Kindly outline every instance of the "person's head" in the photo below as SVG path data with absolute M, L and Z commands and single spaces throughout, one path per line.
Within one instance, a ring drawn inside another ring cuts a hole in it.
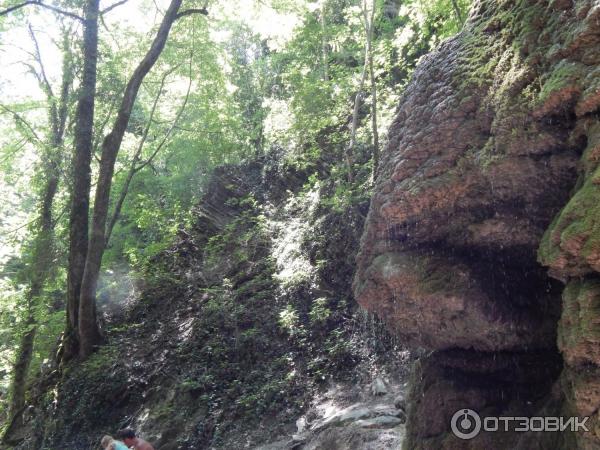
M 117 433 L 117 438 L 123 441 L 127 446 L 131 446 L 136 437 L 136 435 L 135 431 L 129 428 L 124 429 L 120 430 Z
M 101 445 L 104 449 L 108 449 L 111 444 L 112 444 L 114 440 L 113 439 L 110 435 L 106 435 L 102 437 L 101 441 Z

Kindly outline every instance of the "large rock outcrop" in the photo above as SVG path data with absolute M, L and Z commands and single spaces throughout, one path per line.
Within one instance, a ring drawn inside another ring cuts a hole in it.
M 419 379 L 432 379 L 428 373 L 440 373 L 450 381 L 433 395 L 440 383 L 413 386 L 421 399 L 412 411 L 422 420 L 409 424 L 410 448 L 507 448 L 521 438 L 513 436 L 495 446 L 478 437 L 471 447 L 444 438 L 453 408 L 470 407 L 491 413 L 532 413 L 530 405 L 562 404 L 563 410 L 585 416 L 596 415 L 600 404 L 600 281 L 600 117 L 600 2 L 589 0 L 481 0 L 475 4 L 463 31 L 421 62 L 402 98 L 381 165 L 359 255 L 354 290 L 360 305 L 380 316 L 410 346 L 436 351 L 427 363 L 419 364 Z M 558 332 L 558 346 L 567 364 L 558 388 L 545 383 L 546 392 L 539 392 L 539 374 L 548 358 L 547 376 L 552 380 L 559 372 L 551 358 L 530 357 L 555 352 Z M 510 386 L 506 366 L 497 361 L 509 354 L 522 382 L 536 388 L 535 398 L 517 401 L 524 386 Z M 456 399 L 459 384 L 470 392 L 460 406 L 451 401 L 432 415 L 433 404 L 426 408 L 429 395 Z M 483 378 L 506 384 L 504 401 L 499 401 L 494 388 L 469 387 L 468 379 L 478 379 Z M 442 414 L 444 426 L 425 431 L 415 423 Z M 600 441 L 593 432 L 577 437 L 580 448 L 594 448 Z M 563 295 L 561 316 L 561 285 L 555 279 L 568 283 Z M 467 382 L 456 384 L 456 372 Z

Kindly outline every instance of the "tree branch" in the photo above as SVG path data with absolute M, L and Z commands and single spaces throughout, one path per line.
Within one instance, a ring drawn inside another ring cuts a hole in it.
M 451 2 L 454 9 L 455 14 L 457 19 L 461 25 L 464 24 L 464 19 L 463 19 L 461 11 L 456 0 L 452 0 Z
M 36 4 L 36 1 L 32 0 L 30 1 L 26 1 L 21 3 L 5 9 L 5 10 L 0 11 L 0 15 L 6 15 L 14 11 L 31 4 Z
M 21 64 L 27 68 L 30 73 L 34 76 L 40 85 L 44 84 L 40 75 L 37 71 L 34 66 L 27 62 L 21 62 Z
M 11 114 L 16 121 L 22 123 L 32 134 L 34 139 L 38 141 L 38 142 L 42 142 L 42 141 L 33 128 L 20 114 L 6 106 L 2 104 L 0 104 L 0 108 L 7 112 Z
M 40 81 L 43 86 L 43 90 L 46 90 L 48 97 L 55 97 L 50 83 L 47 77 L 45 69 L 43 64 L 38 42 L 32 27 L 31 24 L 28 24 L 28 28 L 30 36 L 33 42 L 35 50 L 35 59 L 39 66 L 40 70 Z
M 147 139 L 160 98 L 163 92 L 164 87 L 167 77 L 176 69 L 172 69 L 164 73 L 161 79 L 160 85 L 153 103 L 150 114 L 141 139 L 135 152 L 125 181 L 122 187 L 112 215 L 106 231 L 106 238 L 105 247 L 107 247 L 115 225 L 118 221 L 123 204 L 128 193 L 129 187 L 133 178 L 137 172 L 136 165 L 140 158 L 145 143 Z
M 196 14 L 208 15 L 208 10 L 204 7 L 202 8 L 193 8 L 185 10 L 177 14 L 175 20 L 177 20 L 185 16 Z
M 102 122 L 99 130 L 93 140 L 94 141 L 92 145 L 93 149 L 93 153 L 97 161 L 99 162 L 99 158 L 97 155 L 98 150 L 104 136 L 104 131 L 107 125 L 111 118 L 113 112 L 117 103 L 117 99 L 113 98 L 110 105 L 109 109 L 105 117 Z
M 83 22 L 84 18 L 78 15 L 51 5 L 46 4 L 39 0 L 29 0 L 13 6 L 0 11 L 0 16 L 5 15 L 29 5 L 39 6 L 43 8 L 48 9 L 59 14 L 67 16 L 79 21 Z
M 122 0 L 118 1 L 104 9 L 100 11 L 100 15 L 102 15 L 128 2 L 130 0 Z
M 192 81 L 192 62 L 190 59 L 190 68 L 189 81 L 186 94 L 183 102 L 172 123 L 171 127 L 168 129 L 163 138 L 157 147 L 147 160 L 139 166 L 134 168 L 135 173 L 139 171 L 152 162 L 152 161 L 164 145 L 168 139 L 175 128 L 183 113 L 187 104 L 189 97 L 191 89 Z
M 62 145 L 65 133 L 69 107 L 69 103 L 71 99 L 71 93 L 73 88 L 74 74 L 74 64 L 71 47 L 72 45 L 71 26 L 67 29 L 63 28 L 62 32 L 63 36 L 62 42 L 63 58 L 62 77 L 58 102 L 57 114 L 55 126 L 55 143 L 57 146 Z
M 0 164 L 2 164 L 8 160 L 23 148 L 29 141 L 30 140 L 26 137 L 25 137 L 18 142 L 15 148 L 11 149 L 10 151 L 6 151 L 3 156 L 0 160 Z

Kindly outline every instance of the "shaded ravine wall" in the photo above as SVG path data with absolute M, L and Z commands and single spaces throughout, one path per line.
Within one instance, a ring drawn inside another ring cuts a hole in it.
M 600 2 L 588 0 L 482 0 L 475 4 L 463 31 L 421 62 L 401 100 L 382 160 L 358 259 L 354 290 L 360 305 L 380 316 L 409 346 L 434 352 L 420 359 L 413 374 L 406 448 L 417 449 L 600 448 L 600 224 Z M 589 433 L 565 434 L 483 433 L 471 441 L 459 441 L 449 433 L 450 418 L 458 408 L 471 408 L 484 415 L 574 414 L 588 417 Z

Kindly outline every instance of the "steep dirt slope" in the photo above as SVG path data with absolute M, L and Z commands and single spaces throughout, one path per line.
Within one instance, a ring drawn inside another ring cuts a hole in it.
M 589 416 L 596 431 L 600 398 L 598 367 L 600 363 L 600 292 L 598 281 L 600 266 L 600 192 L 596 178 L 600 149 L 600 3 L 592 1 L 483 0 L 476 3 L 463 32 L 423 59 L 403 97 L 382 162 L 358 259 L 355 293 L 359 303 L 382 318 L 408 345 L 437 352 L 417 364 L 409 422 L 409 449 L 468 448 L 504 449 L 522 442 L 523 448 L 533 448 L 529 437 L 509 433 L 481 436 L 471 441 L 460 441 L 449 434 L 450 416 L 460 408 L 470 408 L 489 415 L 531 415 L 543 408 Z M 596 448 L 600 442 L 595 431 L 574 436 L 554 435 L 544 448 Z M 558 383 L 561 364 L 556 348 L 558 319 L 558 345 L 566 364 Z M 566 290 L 542 268 L 547 265 L 551 276 L 567 283 Z
M 108 343 L 84 362 L 53 369 L 37 380 L 22 425 L 8 434 L 9 447 L 31 450 L 67 448 L 80 450 L 97 448 L 100 437 L 127 425 L 134 427 L 161 449 L 195 450 L 213 448 L 237 450 L 275 442 L 281 449 L 317 442 L 339 431 L 341 422 L 353 429 L 341 436 L 359 450 L 366 441 L 396 449 L 403 436 L 403 410 L 394 407 L 395 389 L 376 399 L 366 393 L 373 379 L 389 373 L 394 380 L 404 362 L 394 344 L 375 321 L 358 311 L 350 290 L 355 258 L 369 199 L 364 193 L 342 205 L 330 196 L 336 189 L 328 170 L 335 165 L 335 154 L 307 162 L 277 151 L 245 164 L 217 168 L 202 200 L 195 211 L 196 221 L 192 229 L 180 230 L 173 246 L 155 259 L 140 282 L 141 298 L 131 299 L 127 310 L 107 323 Z M 326 394 L 331 386 L 337 387 L 335 396 Z M 366 168 L 359 179 L 365 181 L 369 173 Z M 301 434 L 296 422 L 301 418 L 303 422 Z M 346 417 L 344 408 L 356 408 Z

